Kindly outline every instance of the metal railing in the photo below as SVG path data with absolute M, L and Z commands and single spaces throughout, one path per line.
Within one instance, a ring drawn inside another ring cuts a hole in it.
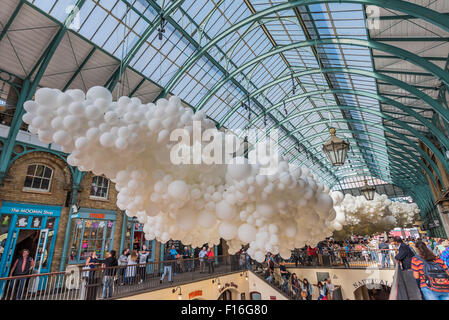
M 0 300 L 85 300 L 112 299 L 205 279 L 219 275 L 250 269 L 262 271 L 266 270 L 266 263 L 260 264 L 253 260 L 242 262 L 238 255 L 218 256 L 213 258 L 212 263 L 206 258 L 179 259 L 175 260 L 150 262 L 143 264 L 136 264 L 124 266 L 102 268 L 101 265 L 86 270 L 83 265 L 73 265 L 65 272 L 59 272 L 0 278 Z M 328 255 L 307 256 L 289 259 L 286 264 L 287 268 L 316 267 L 341 268 L 394 268 L 394 256 L 390 250 L 378 250 L 370 251 L 368 257 L 366 252 L 353 250 L 345 254 L 330 250 Z M 290 297 L 294 292 L 289 283 L 285 294 Z M 390 258 L 390 267 L 386 263 L 382 264 L 382 255 Z M 283 279 L 277 274 L 275 280 L 282 287 Z M 378 260 L 373 254 L 377 254 Z
M 355 250 L 351 250 L 347 252 L 344 250 L 334 250 L 330 249 L 323 253 L 318 253 L 315 255 L 308 255 L 306 250 L 300 250 L 295 252 L 290 259 L 286 260 L 286 266 L 290 268 L 315 267 L 338 268 L 345 268 L 364 269 L 369 268 L 390 269 L 394 269 L 396 265 L 396 262 L 394 258 L 397 253 L 397 249 Z
M 205 258 L 180 259 L 165 261 L 160 261 L 114 267 L 97 267 L 88 269 L 84 266 L 72 266 L 65 272 L 59 272 L 0 278 L 0 300 L 87 300 L 112 299 L 174 286 L 195 281 L 205 280 L 217 276 L 246 270 L 247 265 L 239 266 L 239 255 L 231 256 L 216 256 L 211 260 Z

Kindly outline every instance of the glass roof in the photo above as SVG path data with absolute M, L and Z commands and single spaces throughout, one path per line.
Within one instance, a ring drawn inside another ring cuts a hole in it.
M 365 7 L 359 4 L 337 3 L 325 3 L 298 7 L 269 14 L 254 22 L 245 25 L 221 39 L 187 69 L 169 90 L 191 106 L 204 110 L 208 116 L 224 127 L 237 131 L 244 128 L 281 129 L 280 150 L 292 163 L 308 166 L 325 184 L 342 188 L 351 177 L 374 176 L 381 180 L 375 183 L 392 183 L 395 178 L 390 168 L 397 166 L 389 150 L 402 149 L 393 143 L 399 137 L 384 131 L 384 121 L 379 115 L 381 104 L 372 96 L 377 94 L 379 85 L 374 78 L 358 73 L 343 72 L 348 69 L 374 71 L 372 50 L 366 47 L 336 43 L 320 43 L 321 39 L 336 38 L 369 39 L 365 16 Z M 73 27 L 78 33 L 121 60 L 129 59 L 130 66 L 162 87 L 167 87 L 185 64 L 207 44 L 235 24 L 265 9 L 288 2 L 287 0 L 202 0 L 190 1 L 146 0 L 85 0 Z M 322 145 L 329 137 L 328 130 L 330 126 L 336 127 L 338 137 L 350 140 L 351 147 L 346 164 L 338 169 L 332 168 L 322 152 Z M 70 11 L 66 9 L 76 4 L 77 0 L 29 1 L 60 21 L 64 21 Z M 162 40 L 158 38 L 159 16 L 165 11 L 169 11 Z M 295 45 L 311 40 L 318 40 L 309 45 Z M 146 39 L 142 45 L 138 46 L 140 39 Z M 383 106 L 383 111 L 388 112 L 388 106 Z M 390 114 L 399 114 L 395 108 Z M 407 148 L 399 138 L 398 143 Z M 325 72 L 320 70 L 333 68 Z

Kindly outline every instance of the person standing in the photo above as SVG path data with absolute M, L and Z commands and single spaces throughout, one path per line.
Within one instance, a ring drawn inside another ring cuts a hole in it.
M 164 268 L 163 274 L 160 280 L 161 285 L 163 281 L 167 273 L 168 273 L 168 281 L 171 283 L 173 283 L 172 278 L 172 270 L 175 259 L 172 254 L 168 251 L 167 251 L 164 257 L 164 262 L 163 260 Z
M 102 267 L 105 268 L 104 273 L 104 282 L 102 295 L 102 299 L 110 298 L 112 295 L 114 279 L 114 277 L 116 273 L 116 267 L 118 266 L 118 262 L 116 258 L 116 251 L 114 250 L 110 250 L 112 251 L 108 252 L 107 257 L 102 263 Z
M 244 270 L 245 266 L 245 256 L 243 251 L 242 251 L 239 256 L 239 266 L 241 270 Z
M 98 279 L 94 276 L 96 276 L 96 271 L 89 271 L 88 273 L 87 290 L 86 299 L 89 300 L 96 300 L 97 285 Z M 90 269 L 94 269 L 98 267 L 99 261 L 98 257 L 97 256 L 96 251 L 92 251 L 90 255 L 87 259 L 86 262 L 86 266 Z
M 425 300 L 449 300 L 449 272 L 445 263 L 437 256 L 432 253 L 422 241 L 417 241 L 416 246 L 417 252 L 418 254 L 412 258 L 412 267 L 413 275 L 419 282 L 421 292 Z
M 281 287 L 282 290 L 287 293 L 288 291 L 288 272 L 286 268 L 285 261 L 281 261 L 280 263 L 280 267 L 279 268 L 281 276 L 283 280 L 283 283 Z
M 301 288 L 302 289 L 301 296 L 303 300 L 312 300 L 313 290 L 313 288 L 306 278 L 304 278 Z
M 128 258 L 126 271 L 125 276 L 125 283 L 128 284 L 132 285 L 134 282 L 136 274 L 136 266 L 138 262 L 138 255 L 137 251 L 133 250 L 129 256 Z
M 291 285 L 293 290 L 295 294 L 295 299 L 299 299 L 300 295 L 300 284 L 298 279 L 296 273 L 293 273 L 292 276 L 291 281 Z
M 177 255 L 178 255 L 178 253 L 175 247 L 175 245 L 172 245 L 170 250 L 170 254 L 172 255 L 174 259 L 172 260 L 175 260 Z
M 119 284 L 122 285 L 124 284 L 125 273 L 127 264 L 128 263 L 129 249 L 127 248 L 128 249 L 124 249 L 118 260 L 118 266 L 120 266 L 119 271 L 119 275 L 120 279 L 119 280 Z
M 381 256 L 382 268 L 390 268 L 389 249 L 388 251 L 389 247 L 388 242 L 384 241 L 382 241 L 379 245 L 379 249 L 381 253 Z
M 208 272 L 209 274 L 214 273 L 214 262 L 215 264 L 214 257 L 214 253 L 211 247 L 209 247 L 207 251 L 208 266 Z
M 447 240 L 446 240 L 442 243 L 445 248 L 442 252 L 440 256 L 440 257 L 446 265 L 447 266 L 449 267 L 449 241 Z
M 184 264 L 184 268 L 186 272 L 189 272 L 193 270 L 192 265 L 191 256 L 189 248 L 186 246 L 184 247 L 183 256 Z
M 399 251 L 395 258 L 396 261 L 401 264 L 403 270 L 407 270 L 411 268 L 411 261 L 414 255 L 412 251 L 408 245 L 404 243 L 400 237 L 394 237 L 394 242 L 399 246 L 398 251 Z
M 328 300 L 327 293 L 327 289 L 325 285 L 320 281 L 319 280 L 317 284 L 319 295 L 318 300 Z
M 347 250 L 345 248 L 341 248 L 339 252 L 340 257 L 345 267 L 346 268 L 350 268 L 350 267 L 347 256 Z
M 29 275 L 34 267 L 35 263 L 33 258 L 29 256 L 30 251 L 27 249 L 23 249 L 20 256 L 16 259 L 10 272 L 10 276 L 24 276 Z M 16 279 L 12 281 L 11 286 L 13 289 L 12 296 L 14 299 L 14 291 L 17 292 L 15 297 L 17 300 L 21 300 L 23 291 L 27 282 L 28 278 L 23 278 L 21 279 Z
M 333 295 L 335 290 L 335 287 L 333 283 L 332 283 L 330 278 L 329 277 L 326 281 L 326 285 L 325 283 L 327 290 L 328 300 L 332 300 L 334 299 Z
M 370 251 L 371 253 L 371 257 L 372 261 L 377 263 L 379 262 L 378 255 L 378 251 L 377 240 L 374 238 L 372 238 L 369 244 Z
M 146 276 L 146 269 L 147 265 L 146 265 L 148 257 L 150 253 L 150 252 L 147 248 L 146 244 L 143 244 L 142 249 L 138 254 L 139 254 L 139 266 L 138 271 L 139 269 L 139 274 L 140 278 L 139 283 L 141 283 L 145 280 Z
M 205 271 L 205 257 L 207 256 L 207 252 L 205 247 L 204 246 L 200 252 L 199 251 L 200 267 L 200 273 L 204 273 Z

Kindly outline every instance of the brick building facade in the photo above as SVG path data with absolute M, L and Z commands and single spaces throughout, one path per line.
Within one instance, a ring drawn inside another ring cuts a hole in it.
M 19 203 L 61 207 L 59 221 L 56 232 L 56 238 L 52 255 L 51 272 L 59 271 L 61 262 L 67 225 L 69 219 L 73 180 L 71 168 L 66 162 L 63 156 L 59 156 L 50 152 L 34 151 L 23 155 L 14 161 L 9 168 L 5 179 L 3 183 L 0 187 L 0 199 L 1 203 L 7 202 L 14 203 Z M 116 212 L 115 223 L 112 248 L 118 252 L 121 248 L 123 229 L 124 224 L 122 219 L 129 219 L 116 205 L 117 192 L 114 183 L 108 181 L 107 196 L 104 198 L 91 196 L 91 188 L 94 175 L 91 173 L 86 173 L 82 178 L 76 199 L 77 206 L 83 210 L 91 210 L 96 212 L 104 210 L 107 212 Z M 36 190 L 25 187 L 27 176 L 32 165 L 44 165 L 52 170 L 50 185 L 47 191 Z M 158 260 L 160 256 L 160 244 L 157 241 L 152 249 L 155 251 L 154 259 Z M 71 233 L 67 246 L 70 246 L 75 226 L 72 222 Z M 129 247 L 130 243 L 124 243 L 124 247 Z

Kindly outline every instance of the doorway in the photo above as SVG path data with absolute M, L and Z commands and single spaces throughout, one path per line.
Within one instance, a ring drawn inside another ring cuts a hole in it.
M 232 298 L 232 294 L 230 290 L 226 290 L 219 296 L 218 300 L 233 300 Z
M 134 231 L 133 244 L 133 250 L 142 250 L 142 244 L 145 243 L 144 236 L 143 232 L 139 231 Z
M 389 300 L 389 296 L 390 294 L 391 288 L 387 286 L 379 284 L 374 284 L 376 285 L 371 285 L 369 286 L 365 285 L 360 287 L 354 291 L 354 295 L 356 300 Z
M 17 240 L 15 245 L 13 259 L 11 262 L 11 267 L 17 258 L 21 255 L 21 251 L 24 249 L 28 249 L 30 252 L 29 256 L 35 259 L 37 249 L 38 245 L 38 241 L 40 233 L 40 230 L 19 229 L 19 234 L 18 232 Z

